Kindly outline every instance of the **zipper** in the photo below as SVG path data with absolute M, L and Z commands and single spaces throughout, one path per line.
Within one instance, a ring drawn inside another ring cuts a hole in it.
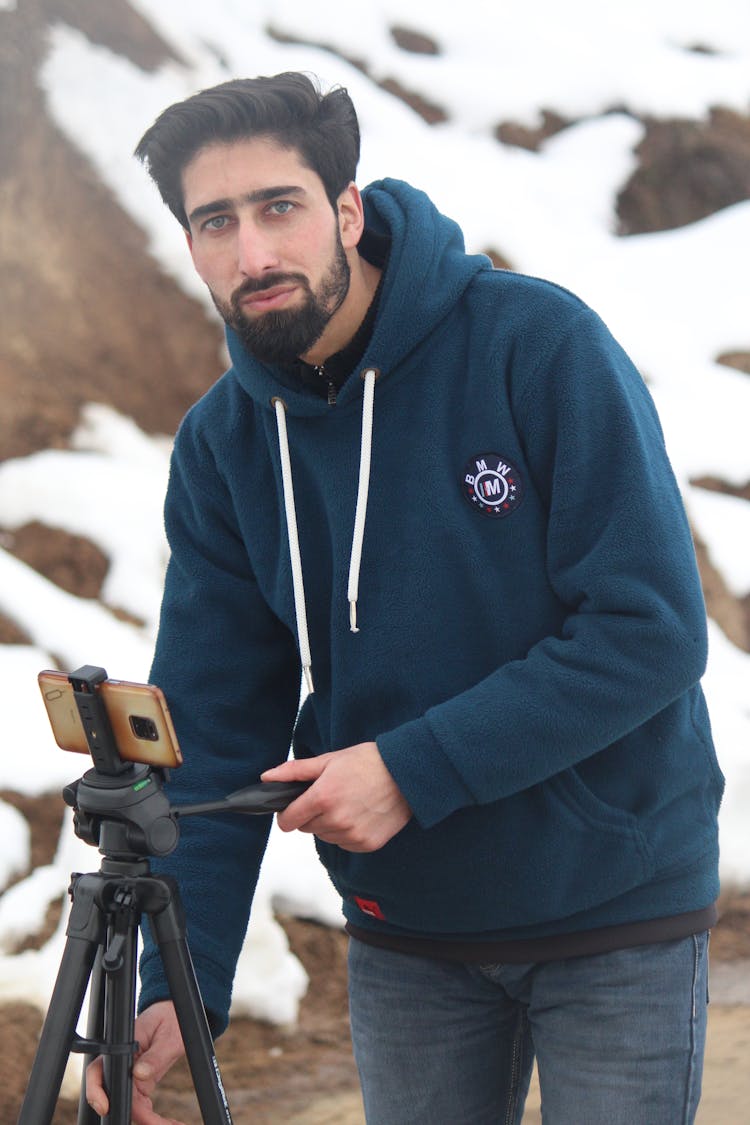
M 518 1015 L 518 1022 L 513 1042 L 511 1064 L 509 1097 L 507 1105 L 504 1125 L 511 1125 L 516 1120 L 519 1098 L 519 1085 L 521 1077 L 523 1042 L 525 1031 L 525 1022 L 526 1018 L 522 1009 Z
M 337 399 L 337 389 L 335 384 L 329 377 L 325 369 L 324 365 L 314 365 L 314 371 L 317 376 L 326 382 L 327 386 L 327 402 L 330 407 L 336 405 Z

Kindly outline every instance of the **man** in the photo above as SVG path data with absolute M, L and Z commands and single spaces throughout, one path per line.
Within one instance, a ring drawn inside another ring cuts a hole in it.
M 223 84 L 164 111 L 136 149 L 186 233 L 194 264 L 225 321 L 232 367 L 185 418 L 176 439 L 165 514 L 172 550 L 152 678 L 165 689 L 186 755 L 169 791 L 175 803 L 224 794 L 262 778 L 314 782 L 278 819 L 282 829 L 311 832 L 343 903 L 350 936 L 351 1029 L 369 1125 L 471 1125 L 520 1120 L 535 1054 L 546 1120 L 555 1125 L 691 1122 L 699 1099 L 706 1012 L 707 944 L 717 893 L 717 812 L 722 786 L 699 682 L 706 659 L 705 614 L 690 535 L 652 402 L 637 371 L 593 312 L 559 286 L 492 268 L 486 257 L 466 255 L 460 230 L 408 184 L 385 180 L 360 193 L 354 182 L 360 144 L 355 113 L 344 90 L 322 93 L 300 73 Z M 228 816 L 186 820 L 179 849 L 159 866 L 178 875 L 187 909 L 191 950 L 214 1032 L 227 1023 L 231 985 L 268 829 L 265 819 Z M 133 1121 L 162 1123 L 149 1098 L 182 1047 L 157 952 L 148 945 L 143 960 Z M 107 1102 L 95 1069 L 88 1094 L 100 1112 Z M 493 207 L 489 185 L 476 186 L 476 204 Z M 301 671 L 308 693 L 297 714 Z

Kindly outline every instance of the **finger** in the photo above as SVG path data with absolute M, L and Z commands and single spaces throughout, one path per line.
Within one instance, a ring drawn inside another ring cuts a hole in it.
M 140 1095 L 134 1088 L 131 1116 L 132 1125 L 184 1125 L 179 1121 L 171 1117 L 165 1117 L 157 1113 L 154 1109 L 151 1099 Z
M 309 781 L 316 780 L 327 767 L 330 754 L 325 754 L 320 756 L 298 760 L 294 759 L 265 771 L 261 775 L 261 781 Z
M 153 1094 L 158 1084 L 158 1080 L 151 1070 L 142 1070 L 137 1074 L 134 1067 L 133 1076 L 133 1081 L 134 1089 L 137 1089 L 139 1093 L 145 1097 L 151 1097 Z
M 91 1108 L 101 1117 L 105 1116 L 109 1109 L 109 1102 L 103 1086 L 103 1059 L 99 1057 L 87 1066 L 85 1078 L 86 1099 Z
M 282 831 L 289 832 L 303 828 L 313 818 L 321 813 L 319 794 L 315 792 L 316 786 L 312 785 L 309 789 L 289 804 L 286 809 L 277 814 L 277 822 Z M 327 766 L 330 755 L 323 755 L 316 758 L 288 762 L 261 775 L 262 781 L 298 781 L 315 782 L 321 777 Z
M 313 834 L 317 838 L 327 843 L 335 845 L 344 850 L 354 853 L 368 853 L 379 849 L 383 842 L 378 836 L 371 836 L 363 832 L 357 827 L 341 827 L 333 826 L 323 815 L 312 819 L 298 829 L 300 832 Z
M 277 814 L 277 822 L 280 829 L 285 832 L 289 832 L 297 830 L 312 832 L 316 831 L 312 825 L 322 817 L 330 816 L 330 809 L 317 784 L 313 785 L 293 801 L 282 811 Z
M 182 1039 L 172 1003 L 160 1002 L 145 1011 L 136 1024 L 136 1033 L 142 1047 L 136 1057 L 133 1068 L 133 1078 L 140 1090 L 149 1095 L 163 1076 L 184 1052 Z

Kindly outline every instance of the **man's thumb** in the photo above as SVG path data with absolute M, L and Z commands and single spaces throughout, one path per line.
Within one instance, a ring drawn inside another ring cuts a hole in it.
M 135 1063 L 133 1067 L 133 1077 L 145 1082 L 154 1077 L 154 1066 L 144 1057 L 140 1057 Z

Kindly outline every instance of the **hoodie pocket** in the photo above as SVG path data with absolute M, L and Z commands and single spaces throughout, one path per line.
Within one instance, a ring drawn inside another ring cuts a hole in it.
M 498 803 L 461 810 L 425 832 L 412 823 L 379 852 L 358 856 L 324 846 L 321 854 L 345 900 L 359 896 L 378 902 L 387 922 L 411 931 L 442 933 L 500 931 L 555 922 L 614 899 L 650 880 L 655 872 L 654 857 L 635 816 L 598 798 L 574 770 L 570 770 Z
M 547 784 L 573 815 L 581 821 L 583 828 L 632 840 L 647 865 L 651 865 L 651 854 L 636 817 L 627 811 L 609 804 L 597 796 L 585 783 L 575 768 L 571 768 L 550 779 Z
M 537 812 L 542 812 L 535 824 L 527 821 L 523 835 L 526 845 L 516 853 L 521 863 L 509 880 L 514 885 L 508 901 L 513 917 L 511 925 L 531 924 L 564 918 L 614 899 L 653 878 L 656 868 L 655 858 L 636 816 L 601 799 L 586 784 L 575 769 L 569 769 L 537 787 Z

